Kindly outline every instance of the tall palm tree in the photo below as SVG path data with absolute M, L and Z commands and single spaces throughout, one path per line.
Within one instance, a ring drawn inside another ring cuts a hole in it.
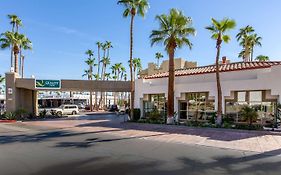
M 88 49 L 85 53 L 87 56 L 88 54 L 88 58 L 85 62 L 89 67 L 89 76 L 90 74 L 89 80 L 93 80 L 93 67 L 96 66 L 95 61 L 95 59 L 91 57 L 95 56 L 94 55 L 94 52 L 92 50 Z M 90 111 L 93 111 L 93 102 L 92 95 L 92 91 L 90 91 Z
M 18 32 L 20 26 L 22 26 L 22 22 L 17 15 L 13 14 L 8 14 L 10 15 L 7 15 L 10 21 L 11 26 L 12 24 L 12 28 L 11 32 L 16 33 L 14 32 Z M 14 59 L 13 46 L 11 45 L 9 46 L 11 50 L 11 67 L 14 67 L 14 62 L 13 57 Z
M 122 64 L 120 70 L 121 72 L 120 77 L 120 81 L 122 81 L 124 77 L 124 76 L 126 73 L 126 69 Z
M 157 60 L 157 67 L 159 70 L 160 66 L 159 62 L 162 57 L 163 59 L 163 55 L 159 52 L 158 51 L 155 55 L 155 57 Z
M 131 85 L 131 106 L 130 104 L 131 111 L 130 115 L 133 120 L 134 118 L 133 114 L 134 104 L 134 96 L 135 91 L 133 73 L 133 61 L 132 63 L 133 57 L 133 34 L 134 20 L 136 15 L 140 15 L 140 16 L 144 17 L 149 7 L 149 5 L 148 0 L 119 0 L 118 3 L 118 4 L 122 4 L 125 8 L 125 9 L 123 13 L 123 17 L 131 17 L 130 24 L 130 66 Z
M 262 55 L 258 55 L 260 56 L 257 56 L 255 60 L 261 62 L 265 61 L 269 61 L 270 60 L 268 56 Z
M 87 69 L 88 70 L 84 70 L 84 75 L 83 73 L 82 77 L 87 77 L 88 80 L 91 80 L 91 77 L 93 77 L 93 74 L 91 74 L 91 71 Z
M 249 36 L 251 51 L 251 61 L 253 61 L 254 54 L 253 56 L 254 51 L 254 47 L 256 46 L 260 46 L 260 47 L 262 46 L 261 42 L 262 38 L 256 34 L 253 34 Z
M 249 61 L 250 61 L 251 49 L 249 38 L 249 35 L 253 33 L 255 31 L 253 27 L 248 25 L 247 26 L 239 29 L 239 33 L 236 36 L 237 41 L 241 43 L 239 43 L 243 48 L 244 49 L 240 52 L 239 57 L 242 57 L 244 62 Z
M 105 80 L 105 76 L 107 67 L 110 63 L 110 58 L 106 57 L 103 57 L 102 61 L 101 59 L 102 66 L 101 79 L 104 80 Z M 99 102 L 98 106 L 98 110 L 101 104 L 102 104 L 103 98 L 103 93 L 101 93 Z
M 4 49 L 9 47 L 12 46 L 12 49 L 15 60 L 14 62 L 15 72 L 19 73 L 18 72 L 18 55 L 20 51 L 20 47 L 22 40 L 21 41 L 22 37 L 19 33 L 16 32 L 16 33 L 8 31 L 2 34 L 1 35 L 0 41 L 1 45 L 1 48 Z
M 111 56 L 110 55 L 110 49 L 113 48 L 112 43 L 110 41 L 106 41 L 105 44 L 107 51 L 107 57 Z
M 133 75 L 134 79 L 138 77 L 136 76 L 139 75 L 140 71 L 142 70 L 141 59 L 139 58 L 134 58 L 133 61 Z
M 98 66 L 97 75 L 101 74 L 100 73 L 100 59 L 101 61 L 100 51 L 103 45 L 103 43 L 98 41 L 97 43 L 96 41 L 96 44 L 98 48 Z M 100 77 L 96 78 L 99 79 L 99 78 Z
M 117 63 L 111 66 L 112 74 L 114 75 L 113 78 L 115 81 L 116 81 L 120 79 L 120 75 L 122 66 L 122 63 Z M 118 93 L 115 92 L 114 95 L 114 104 L 118 104 L 116 102 L 116 97 Z
M 20 64 L 21 72 L 20 70 L 22 78 L 24 77 L 24 65 L 25 57 L 22 53 L 23 50 L 32 50 L 32 43 L 26 36 L 21 34 L 20 36 L 21 38 L 20 51 L 19 55 L 20 53 Z
M 191 35 L 195 35 L 196 31 L 192 26 L 192 21 L 190 17 L 186 17 L 182 12 L 176 9 L 171 9 L 168 15 L 164 14 L 155 16 L 157 21 L 158 21 L 160 25 L 158 30 L 153 30 L 150 36 L 152 46 L 157 43 L 163 43 L 167 52 L 169 56 L 169 67 L 168 90 L 168 111 L 167 124 L 172 124 L 174 115 L 174 85 L 175 73 L 174 60 L 174 56 L 176 49 L 181 48 L 186 45 L 190 49 L 192 48 L 192 44 L 188 38 Z
M 111 78 L 111 74 L 109 73 L 105 73 L 105 80 L 107 81 Z M 107 108 L 108 95 L 107 91 L 105 94 L 105 105 Z
M 217 51 L 216 58 L 216 74 L 217 94 L 217 121 L 216 121 L 218 125 L 221 125 L 222 121 L 222 92 L 220 79 L 219 66 L 220 54 L 221 46 L 222 42 L 228 43 L 230 41 L 231 37 L 225 33 L 229 31 L 229 30 L 234 29 L 236 25 L 236 22 L 233 20 L 226 18 L 220 21 L 218 21 L 212 18 L 212 24 L 209 26 L 205 28 L 210 31 L 212 35 L 211 38 L 216 40 L 216 47 Z

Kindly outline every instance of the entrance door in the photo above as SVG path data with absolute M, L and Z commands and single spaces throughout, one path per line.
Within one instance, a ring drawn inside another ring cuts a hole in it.
M 179 101 L 179 120 L 187 120 L 188 118 L 188 102 L 186 101 Z

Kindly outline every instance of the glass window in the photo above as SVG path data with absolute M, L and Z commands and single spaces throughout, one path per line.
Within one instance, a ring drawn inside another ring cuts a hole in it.
M 149 113 L 154 111 L 156 110 L 164 117 L 166 113 L 166 102 L 165 95 L 163 94 L 151 94 L 149 95 L 149 99 L 148 101 L 144 101 L 144 117 L 147 117 Z
M 201 93 L 187 93 L 186 96 L 187 101 L 183 102 L 180 102 L 179 114 L 180 116 L 179 117 L 180 119 L 197 120 L 206 120 L 210 118 L 213 114 L 215 109 L 214 101 L 210 101 L 206 98 L 208 98 L 208 93 L 204 92 L 199 92 Z
M 249 92 L 250 96 L 250 102 L 261 102 L 262 100 L 262 91 L 251 91 L 253 92 Z
M 246 100 L 246 92 L 238 92 L 237 99 L 238 102 L 245 102 Z
M 263 99 L 263 94 L 264 96 L 265 91 L 245 91 L 243 92 L 236 92 L 237 94 L 237 101 L 226 101 L 226 114 L 229 114 L 237 117 L 236 121 L 243 122 L 243 118 L 239 115 L 239 113 L 243 107 L 243 106 L 248 105 L 252 107 L 256 110 L 258 114 L 258 118 L 257 122 L 258 122 L 264 125 L 270 125 L 268 124 L 274 122 L 275 111 L 276 109 L 277 100 L 269 100 Z M 248 100 L 247 98 L 248 95 Z

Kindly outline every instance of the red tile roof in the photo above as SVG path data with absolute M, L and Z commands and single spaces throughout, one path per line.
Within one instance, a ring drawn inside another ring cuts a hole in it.
M 281 61 L 269 61 L 267 62 L 238 62 L 226 64 L 221 64 L 220 67 L 220 72 L 225 72 L 236 71 L 247 70 L 256 69 L 269 68 L 272 66 L 277 65 L 281 65 Z M 183 69 L 179 69 L 175 70 L 175 76 L 184 76 L 201 74 L 214 73 L 215 73 L 216 69 L 215 65 L 210 65 L 208 66 L 204 66 L 200 67 Z M 168 72 L 163 72 L 165 73 L 160 73 L 152 75 L 142 77 L 142 79 L 152 79 L 159 78 L 168 77 Z

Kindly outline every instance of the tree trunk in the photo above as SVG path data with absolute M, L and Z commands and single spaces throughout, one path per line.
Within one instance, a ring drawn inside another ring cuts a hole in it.
M 14 50 L 13 48 L 14 52 L 15 63 L 14 68 L 15 66 L 15 72 L 18 73 L 19 72 L 18 63 L 18 54 L 19 52 L 17 46 L 14 46 Z
M 92 96 L 92 91 L 90 91 L 90 110 L 92 113 L 93 109 Z
M 168 104 L 167 111 L 168 114 L 167 119 L 167 124 L 173 124 L 174 110 L 174 87 L 175 75 L 174 58 L 175 47 L 170 47 L 169 50 L 169 69 L 168 86 L 168 99 L 167 106 Z
M 14 63 L 14 56 L 13 58 L 14 55 L 13 50 L 13 46 L 11 46 L 11 69 L 13 67 L 14 68 L 14 72 L 15 72 Z
M 98 74 L 97 72 L 98 76 L 99 76 L 100 70 L 100 47 L 98 45 Z M 97 77 L 99 78 L 101 77 Z
M 252 46 L 251 51 L 251 63 L 253 60 L 253 54 L 254 48 Z
M 217 118 L 216 123 L 219 125 L 223 124 L 222 123 L 222 94 L 220 78 L 219 67 L 220 69 L 219 61 L 220 57 L 220 53 L 221 43 L 222 41 L 218 39 L 216 49 L 217 47 L 216 63 L 216 76 L 217 92 Z
M 134 82 L 135 77 L 133 77 L 133 33 L 134 19 L 135 15 L 132 14 L 131 16 L 130 33 L 130 71 L 131 81 L 130 85 L 131 91 L 130 110 L 131 108 L 130 113 L 131 119 L 135 120 L 134 119 L 134 101 L 135 93 L 134 95 L 135 91 Z
M 24 77 L 24 59 L 25 59 L 23 55 L 21 65 L 21 73 L 23 79 Z

